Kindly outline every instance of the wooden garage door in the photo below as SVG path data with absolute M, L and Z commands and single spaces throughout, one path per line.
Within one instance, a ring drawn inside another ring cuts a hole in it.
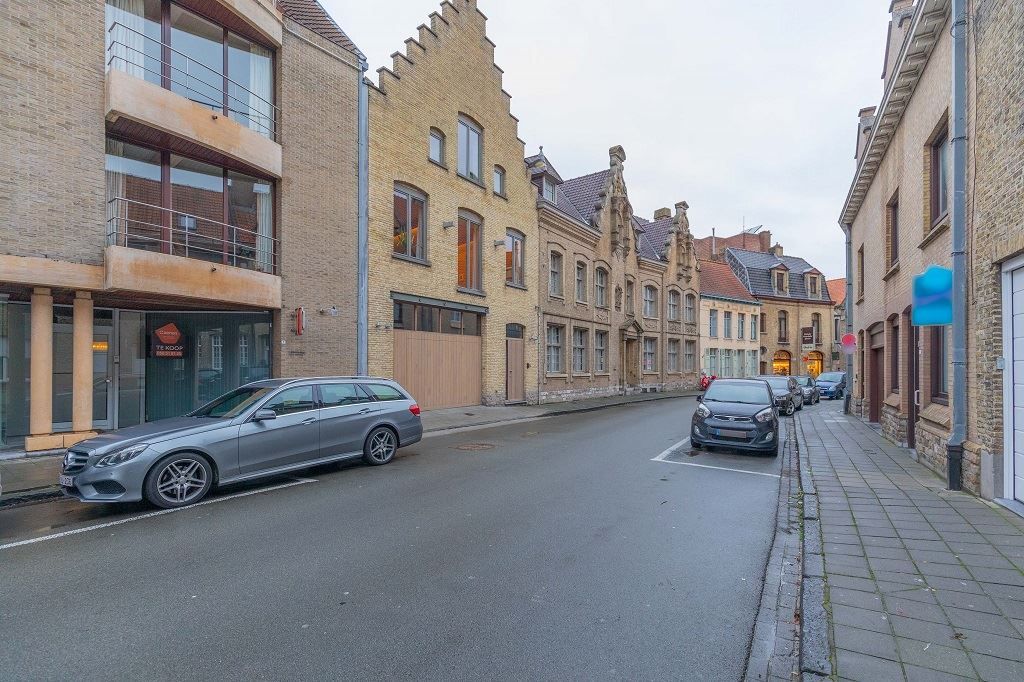
M 467 406 L 480 404 L 482 392 L 481 379 L 481 337 L 401 330 L 395 330 L 394 361 L 395 379 L 409 391 L 423 409 Z

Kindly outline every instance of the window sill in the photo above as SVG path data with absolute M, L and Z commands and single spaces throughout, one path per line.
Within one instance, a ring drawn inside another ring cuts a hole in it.
M 610 310 L 609 306 L 605 305 L 603 305 L 595 304 L 595 308 L 600 310 L 604 310 L 606 311 Z
M 564 302 L 564 296 L 559 294 L 549 293 L 549 298 L 552 299 L 558 300 Z
M 855 303 L 859 305 L 860 304 L 864 302 L 864 296 L 862 295 L 856 299 Z
M 608 372 L 595 372 L 594 375 L 595 378 L 602 377 L 610 377 L 610 373 Z
M 922 240 L 918 245 L 918 249 L 923 249 L 933 241 L 940 235 L 949 229 L 950 223 L 948 213 L 942 216 L 928 231 Z
M 901 405 L 901 401 L 900 396 L 898 392 L 893 392 L 888 395 L 883 402 L 886 405 L 895 408 L 899 410 Z
M 416 265 L 427 267 L 431 267 L 431 261 L 397 253 L 392 253 L 392 259 L 398 260 Z
M 470 177 L 457 172 L 457 176 L 462 179 L 478 187 L 486 190 L 486 186 L 480 181 L 474 179 Z
M 897 261 L 891 265 L 887 271 L 882 277 L 883 281 L 887 281 L 897 274 L 900 269 L 900 265 L 899 261 Z
M 951 418 L 949 407 L 933 402 L 924 407 L 920 413 L 921 419 L 944 429 L 949 429 Z
M 506 287 L 511 288 L 527 291 L 528 287 L 525 285 L 506 281 Z
M 506 201 L 507 203 L 509 197 L 505 194 L 497 192 L 493 192 L 493 195 Z
M 428 161 L 432 164 L 438 167 L 446 172 L 450 172 L 450 169 L 444 163 L 431 159 L 428 155 Z
M 573 378 L 591 378 L 591 374 L 586 372 L 579 373 L 575 372 L 572 373 Z
M 659 376 L 660 374 L 661 373 L 657 370 L 643 370 L 642 374 L 646 376 Z
M 568 375 L 564 373 L 546 373 L 546 378 L 567 379 Z
M 587 301 L 578 299 L 574 301 L 576 305 L 578 305 L 588 307 L 589 305 Z
M 481 290 L 460 287 L 456 287 L 456 292 L 460 293 L 474 296 L 484 298 L 486 297 L 486 293 Z
M 791 344 L 790 343 L 788 340 L 784 340 L 780 339 L 778 342 L 779 345 L 783 345 L 787 346 Z

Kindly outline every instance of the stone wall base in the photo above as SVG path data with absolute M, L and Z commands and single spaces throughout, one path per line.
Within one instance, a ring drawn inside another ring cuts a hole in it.
M 897 409 L 887 405 L 883 405 L 881 412 L 881 424 L 883 436 L 891 442 L 902 447 L 907 447 L 907 417 Z

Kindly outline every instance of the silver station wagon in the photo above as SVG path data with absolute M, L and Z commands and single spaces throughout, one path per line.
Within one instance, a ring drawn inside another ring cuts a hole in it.
M 392 380 L 368 377 L 338 377 L 267 380 L 245 384 L 187 415 L 108 432 L 74 445 L 66 454 L 58 483 L 66 494 L 88 502 L 122 502 L 146 500 L 159 507 L 170 508 L 194 504 L 204 498 L 213 487 L 359 457 L 372 466 L 390 463 L 398 448 L 418 442 L 423 435 L 419 407 L 406 390 Z

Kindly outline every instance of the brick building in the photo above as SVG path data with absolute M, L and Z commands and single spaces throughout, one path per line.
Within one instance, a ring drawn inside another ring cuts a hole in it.
M 610 148 L 608 169 L 564 181 L 543 152 L 524 160 L 535 188 L 539 241 L 539 304 L 542 339 L 537 356 L 541 401 L 552 401 L 636 391 L 694 387 L 698 378 L 698 334 L 697 325 L 698 277 L 685 201 L 677 203 L 674 210 L 660 208 L 650 222 L 633 214 L 624 177 L 625 151 L 619 146 Z
M 699 264 L 700 276 L 700 332 L 703 360 L 702 371 L 709 376 L 726 377 L 757 376 L 760 372 L 760 323 L 761 303 L 744 287 L 728 264 L 720 261 L 700 260 Z
M 510 112 L 510 95 L 502 89 L 502 71 L 494 62 L 494 46 L 485 33 L 485 18 L 473 0 L 445 2 L 393 58 L 393 67 L 379 69 L 379 84 L 370 90 L 370 115 L 369 368 L 372 373 L 396 377 L 428 408 L 529 401 L 538 399 L 532 348 L 537 341 L 537 223 L 534 188 L 523 164 L 524 145 L 518 136 L 518 121 Z
M 846 371 L 846 356 L 842 353 L 841 340 L 846 331 L 846 278 L 837 278 L 826 280 L 826 287 L 834 304 L 832 321 L 833 327 L 833 349 L 827 367 L 833 371 Z
M 182 413 L 246 381 L 278 375 L 353 372 L 356 345 L 355 280 L 356 265 L 358 92 L 362 70 L 360 53 L 314 0 L 115 0 L 73 3 L 43 0 L 0 4 L 0 115 L 6 130 L 0 172 L 0 447 L 36 450 L 67 446 L 95 432 Z M 297 335 L 296 317 L 307 322 Z

